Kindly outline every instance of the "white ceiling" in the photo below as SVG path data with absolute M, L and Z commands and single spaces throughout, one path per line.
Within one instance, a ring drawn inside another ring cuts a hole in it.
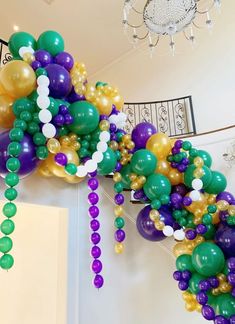
M 36 36 L 42 32 L 49 29 L 53 29 L 61 33 L 65 40 L 66 50 L 72 53 L 76 59 L 82 61 L 86 64 L 89 74 L 93 74 L 102 68 L 130 50 L 132 48 L 123 33 L 122 26 L 122 14 L 123 0 L 23 0 L 7 0 L 1 2 L 0 38 L 7 40 L 13 32 L 13 25 L 18 25 L 20 30 L 29 32 Z

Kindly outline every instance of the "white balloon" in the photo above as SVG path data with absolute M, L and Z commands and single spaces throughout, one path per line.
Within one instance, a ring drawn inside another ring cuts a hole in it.
M 47 123 L 43 125 L 42 130 L 43 135 L 48 138 L 52 138 L 55 137 L 56 133 L 56 129 L 54 125 L 50 123 Z
M 181 229 L 180 230 L 176 230 L 174 233 L 174 238 L 179 241 L 180 241 L 184 240 L 185 236 L 185 232 Z
M 192 188 L 196 190 L 201 190 L 203 187 L 203 183 L 201 179 L 194 179 L 192 182 Z
M 92 156 L 92 160 L 93 160 L 98 163 L 102 161 L 103 159 L 103 153 L 99 151 L 97 151 L 93 153 Z
M 37 92 L 40 97 L 40 95 L 44 96 L 48 96 L 49 94 L 49 89 L 48 87 L 44 85 L 41 85 L 37 87 Z
M 30 47 L 22 46 L 19 50 L 19 54 L 22 58 L 24 54 L 29 53 L 34 54 L 34 52 L 33 48 L 29 46 Z
M 116 124 L 118 120 L 118 116 L 116 115 L 111 115 L 109 118 L 109 122 L 113 124 Z
M 103 153 L 107 150 L 108 146 L 106 142 L 101 141 L 99 142 L 98 142 L 97 146 L 97 150 Z
M 194 190 L 190 192 L 189 196 L 192 200 L 193 201 L 198 201 L 200 198 L 200 192 L 198 190 Z
M 40 75 L 37 79 L 37 84 L 41 86 L 45 86 L 48 87 L 50 83 L 50 81 L 48 77 L 44 75 Z
M 50 100 L 48 96 L 45 96 L 39 95 L 37 99 L 37 106 L 41 109 L 47 109 L 50 105 Z
M 110 140 L 110 133 L 107 131 L 103 131 L 101 132 L 99 137 L 100 141 L 107 142 Z
M 118 118 L 120 121 L 124 121 L 124 123 L 127 119 L 127 115 L 125 113 L 121 112 L 118 114 Z
M 85 163 L 85 167 L 88 174 L 88 172 L 93 172 L 97 170 L 97 162 L 92 159 L 90 160 L 89 160 Z
M 79 177 L 85 177 L 87 175 L 87 171 L 84 165 L 81 165 L 77 167 L 77 171 L 76 175 Z
M 49 123 L 52 119 L 52 115 L 50 111 L 47 109 L 42 109 L 41 111 L 40 109 L 39 115 L 38 115 L 41 122 L 45 124 L 45 123 Z
M 169 237 L 173 235 L 174 234 L 174 230 L 171 226 L 167 225 L 163 228 L 163 234 L 167 237 Z

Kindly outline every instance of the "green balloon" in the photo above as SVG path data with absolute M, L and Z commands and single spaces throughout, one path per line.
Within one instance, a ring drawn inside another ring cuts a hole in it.
M 138 175 L 148 176 L 153 173 L 154 173 L 155 170 L 157 165 L 157 159 L 153 153 L 146 149 L 139 149 L 141 150 L 137 150 L 133 155 L 130 163 L 133 171 L 135 173 Z
M 11 53 L 14 57 L 18 57 L 19 55 L 19 49 L 24 46 L 25 47 L 31 47 L 35 50 L 37 45 L 36 42 L 36 41 L 32 35 L 28 33 L 24 32 L 17 32 L 13 34 L 12 34 L 9 40 L 8 46 Z
M 212 276 L 216 275 L 222 271 L 224 267 L 225 263 L 225 260 L 224 255 L 222 251 L 216 244 L 208 242 L 204 242 L 200 244 L 193 250 L 192 257 L 192 263 L 197 272 L 202 275 L 207 276 Z
M 34 105 L 33 101 L 32 101 L 26 97 L 23 97 L 16 100 L 15 101 L 13 105 L 13 111 L 16 116 L 19 117 L 22 112 L 26 111 L 32 113 L 33 113 L 35 109 L 35 105 Z
M 208 301 L 207 304 L 208 304 L 214 308 L 216 307 L 216 297 L 210 292 L 208 292 L 206 293 L 208 297 Z
M 8 188 L 7 190 L 6 188 L 4 195 L 7 200 L 12 201 L 16 199 L 18 194 L 16 190 L 17 189 L 12 188 Z
M 9 218 L 13 217 L 13 215 L 14 217 L 17 211 L 17 208 L 15 204 L 11 202 L 6 202 L 8 203 L 5 203 L 2 210 L 4 215 L 5 216 Z
M 217 171 L 212 171 L 212 178 L 209 184 L 205 187 L 205 191 L 210 194 L 218 194 L 226 189 L 227 183 L 226 177 L 221 173 Z
M 129 177 L 132 172 L 132 169 L 130 164 L 128 164 L 126 165 L 122 168 L 120 172 L 122 176 L 122 183 L 124 188 L 126 189 L 130 189 L 131 181 Z
M 227 318 L 235 314 L 235 298 L 233 297 L 228 293 L 224 294 L 222 294 L 217 297 L 216 300 L 215 307 L 215 311 L 217 315 L 221 315 Z
M 206 240 L 209 240 L 213 239 L 215 234 L 216 230 L 215 226 L 213 224 L 209 224 L 205 226 L 207 226 L 207 232 L 202 236 L 204 236 Z
M 6 235 L 9 235 L 14 231 L 15 227 L 14 222 L 12 220 L 8 219 L 7 219 L 3 221 L 1 225 L 1 232 Z
M 92 104 L 86 101 L 81 101 L 73 103 L 69 107 L 69 111 L 72 116 L 74 120 L 72 124 L 67 127 L 73 132 L 79 135 L 86 135 L 94 131 L 97 127 L 99 123 L 99 114 L 97 108 Z
M 10 238 L 7 236 L 3 237 L 0 240 L 0 251 L 3 253 L 7 253 L 12 249 L 13 243 L 11 239 L 12 238 Z
M 192 188 L 192 181 L 195 179 L 194 174 L 195 169 L 196 171 L 196 166 L 194 165 L 189 165 L 187 169 L 184 174 L 184 182 L 187 187 Z M 212 178 L 211 170 L 206 166 L 203 166 L 202 168 L 204 172 L 204 174 L 201 179 L 203 183 L 203 188 L 207 187 L 209 184 Z
M 46 31 L 40 35 L 38 39 L 37 44 L 38 49 L 42 49 L 47 51 L 53 56 L 55 56 L 61 52 L 65 51 L 64 50 L 64 41 L 61 35 L 55 31 L 53 31 L 49 30 L 51 31 Z
M 192 272 L 195 272 L 195 270 L 192 263 L 192 259 L 191 255 L 187 254 L 184 254 L 180 256 L 176 259 L 176 266 L 177 270 L 184 271 L 184 270 L 188 270 Z
M 59 112 L 59 105 L 58 100 L 53 99 L 55 98 L 49 97 L 50 101 L 50 105 L 49 105 L 48 109 L 51 113 L 53 117 L 57 115 Z
M 200 281 L 205 279 L 205 277 L 197 273 L 193 273 L 191 278 L 189 282 L 189 287 L 191 292 L 195 294 L 197 294 L 198 293 L 200 289 L 199 290 L 199 285 Z
M 11 172 L 12 173 L 8 173 L 5 178 L 5 184 L 10 187 L 16 186 L 19 182 L 19 178 L 18 174 Z
M 36 155 L 39 160 L 44 160 L 48 157 L 49 153 L 49 152 L 46 146 L 38 146 L 36 150 Z
M 210 154 L 206 151 L 202 150 L 198 150 L 198 154 L 197 155 L 203 159 L 204 163 L 204 165 L 208 167 L 209 168 L 211 167 L 212 163 L 212 159 Z
M 111 173 L 115 168 L 117 161 L 115 153 L 109 148 L 103 153 L 103 160 L 99 163 L 98 164 L 98 174 L 101 175 L 107 175 Z
M 171 189 L 171 185 L 169 180 L 168 179 L 168 178 L 161 174 L 151 174 L 147 179 L 146 183 L 145 183 L 143 188 L 146 195 L 150 200 L 158 199 L 162 196 L 160 195 L 170 195 Z
M 22 150 L 21 144 L 18 142 L 11 142 L 8 146 L 7 151 L 10 156 L 14 156 L 15 157 L 19 156 L 20 152 L 21 154 L 21 148 Z
M 12 256 L 9 254 L 5 254 L 1 257 L 0 262 L 0 267 L 5 270 L 6 270 L 10 269 L 13 265 L 14 264 L 14 260 Z

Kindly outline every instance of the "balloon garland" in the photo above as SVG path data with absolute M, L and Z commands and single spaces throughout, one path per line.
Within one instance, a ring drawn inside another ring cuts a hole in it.
M 194 148 L 189 141 L 171 139 L 165 134 L 159 133 L 155 127 L 148 122 L 138 124 L 130 134 L 126 134 L 124 130 L 126 115 L 122 113 L 123 99 L 120 95 L 118 89 L 102 82 L 98 82 L 94 85 L 88 83 L 85 65 L 75 61 L 71 55 L 64 51 L 64 40 L 56 31 L 46 31 L 39 36 L 38 40 L 28 33 L 20 32 L 13 34 L 9 41 L 9 49 L 13 56 L 13 60 L 0 69 L 0 127 L 7 129 L 0 134 L 0 174 L 3 178 L 7 187 L 4 194 L 7 200 L 2 211 L 6 219 L 1 223 L 0 228 L 3 235 L 0 241 L 0 268 L 9 270 L 15 262 L 10 252 L 14 244 L 10 237 L 15 227 L 12 218 L 17 214 L 17 207 L 14 202 L 18 194 L 16 188 L 21 178 L 27 176 L 35 170 L 44 177 L 58 177 L 69 183 L 79 183 L 88 177 L 87 184 L 90 191 L 88 195 L 91 236 L 91 255 L 93 259 L 91 266 L 94 276 L 94 286 L 100 289 L 103 285 L 101 251 L 99 245 L 101 238 L 99 233 L 100 223 L 98 219 L 100 212 L 98 205 L 99 197 L 96 191 L 99 185 L 98 177 L 113 174 L 115 208 L 114 235 L 116 253 L 120 254 L 124 251 L 125 230 L 125 221 L 123 217 L 124 190 L 133 190 L 135 199 L 139 200 L 146 205 L 139 213 L 137 219 L 137 229 L 141 236 L 150 241 L 157 242 L 172 236 L 177 240 L 173 253 L 176 257 L 176 270 L 173 275 L 181 291 L 187 311 L 200 311 L 204 318 L 218 324 L 235 323 L 235 200 L 232 194 L 226 191 L 227 180 L 220 172 L 211 170 L 212 160 L 208 152 Z

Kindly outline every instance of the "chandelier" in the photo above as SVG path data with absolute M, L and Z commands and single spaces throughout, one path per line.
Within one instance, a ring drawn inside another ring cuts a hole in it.
M 225 153 L 223 155 L 224 160 L 227 162 L 227 166 L 230 168 L 235 165 L 235 141 L 232 141 L 228 147 L 226 149 Z
M 210 16 L 210 13 L 213 8 L 220 8 L 221 4 L 221 0 L 143 0 L 124 0 L 123 17 L 123 22 L 124 30 L 130 35 L 131 33 L 131 41 L 135 46 L 138 41 L 146 41 L 151 51 L 157 46 L 161 37 L 169 37 L 170 42 L 169 43 L 171 49 L 174 53 L 175 47 L 175 34 L 182 32 L 186 39 L 193 44 L 195 40 L 194 30 L 202 27 L 199 23 L 199 17 L 205 17 L 204 21 L 206 26 L 211 29 L 212 25 L 212 20 Z

